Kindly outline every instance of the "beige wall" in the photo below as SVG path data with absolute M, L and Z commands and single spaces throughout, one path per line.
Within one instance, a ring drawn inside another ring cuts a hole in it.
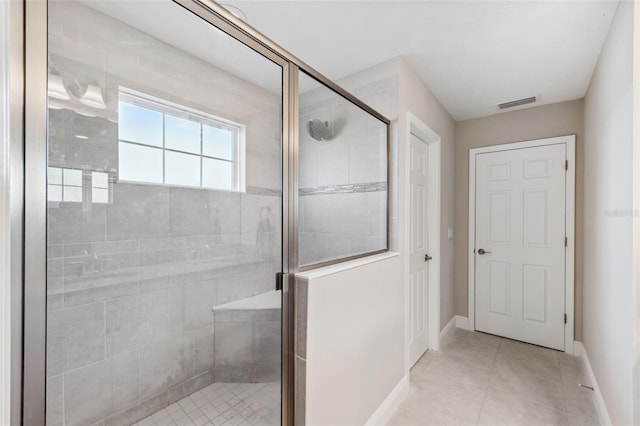
M 580 341 L 582 337 L 582 275 L 583 241 L 582 232 L 583 216 L 582 212 L 583 198 L 584 151 L 583 130 L 583 100 L 570 101 L 504 113 L 483 118 L 468 120 L 456 123 L 455 170 L 455 284 L 455 311 L 457 315 L 467 316 L 468 304 L 468 281 L 467 277 L 468 247 L 468 183 L 469 149 L 479 147 L 574 134 L 576 139 L 576 253 L 575 276 L 576 280 L 575 297 L 575 338 Z
M 413 114 L 440 136 L 441 140 L 441 174 L 440 181 L 441 203 L 440 254 L 441 259 L 440 282 L 440 329 L 443 329 L 454 316 L 454 241 L 447 238 L 447 228 L 453 227 L 455 198 L 454 196 L 455 168 L 454 158 L 455 154 L 455 122 L 449 113 L 440 103 L 409 66 L 402 60 L 400 66 L 400 112 L 398 125 L 399 131 L 399 161 L 398 166 L 400 170 L 410 167 L 404 160 L 409 158 L 408 151 L 409 144 L 407 111 Z M 402 238 L 408 238 L 409 229 L 408 220 L 401 220 L 408 217 L 408 211 L 399 210 L 400 225 L 401 247 L 405 246 Z M 399 206 L 407 205 L 403 198 L 408 196 L 408 191 L 401 190 L 409 187 L 409 182 L 403 182 L 401 176 L 398 181 L 400 189 L 399 194 Z
M 584 321 L 583 343 L 612 423 L 616 425 L 633 425 L 632 374 L 633 310 L 633 251 L 632 244 L 633 222 L 640 220 L 633 210 L 633 6 L 630 1 L 621 1 L 618 7 L 584 100 L 585 146 L 585 169 L 584 184 L 586 189 L 584 200 L 584 245 L 589 249 L 584 251 Z

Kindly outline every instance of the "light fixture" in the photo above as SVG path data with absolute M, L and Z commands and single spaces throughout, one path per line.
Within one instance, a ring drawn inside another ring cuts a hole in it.
M 87 140 L 88 138 L 89 137 L 84 135 L 78 134 L 73 136 L 75 136 L 75 138 L 83 140 Z
M 89 84 L 85 93 L 79 100 L 82 104 L 98 109 L 107 109 L 103 98 L 101 89 L 97 85 L 93 84 Z
M 61 75 L 53 71 L 48 74 L 48 97 L 61 100 L 69 100 L 70 98 L 64 86 L 63 80 Z

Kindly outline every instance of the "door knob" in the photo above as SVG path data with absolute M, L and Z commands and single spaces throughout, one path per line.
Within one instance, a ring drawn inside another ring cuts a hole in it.
M 427 254 L 425 254 L 425 261 L 427 261 L 432 260 L 432 256 L 430 256 Z
M 487 254 L 493 253 L 491 251 L 487 251 L 481 248 L 478 250 L 478 254 L 482 255 Z

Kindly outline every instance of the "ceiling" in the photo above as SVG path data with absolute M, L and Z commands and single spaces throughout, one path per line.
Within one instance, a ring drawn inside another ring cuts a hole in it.
M 576 0 L 529 1 L 520 0 L 474 1 L 334 0 L 330 1 L 304 0 L 291 1 L 255 0 L 222 0 L 222 2 L 238 7 L 246 14 L 251 25 L 330 79 L 336 80 L 392 58 L 402 56 L 421 79 L 457 121 L 499 113 L 496 104 L 536 95 L 539 101 L 527 107 L 581 98 L 585 93 L 618 2 L 599 0 L 584 1 Z

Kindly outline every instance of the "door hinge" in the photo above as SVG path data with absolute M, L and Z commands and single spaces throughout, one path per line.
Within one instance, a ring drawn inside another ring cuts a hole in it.
M 277 272 L 276 275 L 276 291 L 279 291 L 283 289 L 283 283 L 284 273 L 282 272 Z
M 569 238 L 565 237 L 564 242 L 564 246 L 567 247 L 568 245 L 568 239 Z
M 567 324 L 567 315 L 565 312 L 564 317 L 564 324 Z
M 565 160 L 565 170 L 568 170 L 568 160 Z

